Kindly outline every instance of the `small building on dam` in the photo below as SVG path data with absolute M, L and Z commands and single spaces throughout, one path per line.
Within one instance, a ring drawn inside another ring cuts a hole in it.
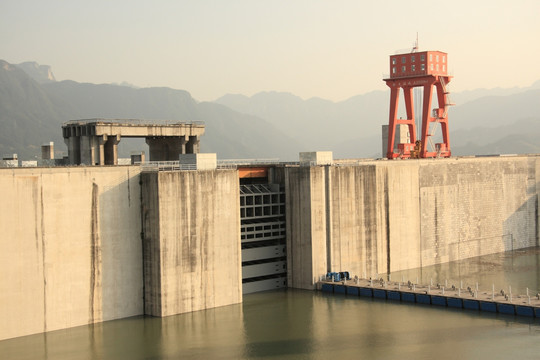
M 217 161 L 215 155 L 198 153 L 198 137 L 203 134 L 200 125 L 183 126 L 183 133 L 146 127 L 152 133 L 146 134 L 140 128 L 107 126 L 112 133 L 105 133 L 106 126 L 93 127 L 87 123 L 69 123 L 64 129 L 71 167 L 0 168 L 0 226 L 2 230 L 0 260 L 0 340 L 138 315 L 166 316 L 240 303 L 245 293 L 285 287 L 314 289 L 318 280 L 329 271 L 348 271 L 354 275 L 377 275 L 510 250 L 538 246 L 540 155 L 394 160 L 334 160 L 329 152 L 301 153 L 298 163 Z M 116 143 L 124 136 L 143 136 L 151 146 L 150 162 L 137 165 L 116 166 Z

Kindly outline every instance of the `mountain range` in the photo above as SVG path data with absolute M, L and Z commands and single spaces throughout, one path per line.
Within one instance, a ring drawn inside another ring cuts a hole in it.
M 201 141 L 201 152 L 217 152 L 219 159 L 236 158 L 277 158 L 287 161 L 297 159 L 299 151 L 332 150 L 335 158 L 381 157 L 381 125 L 388 122 L 389 91 L 377 91 L 355 96 L 339 103 L 318 98 L 304 99 L 289 93 L 263 92 L 250 96 L 228 94 L 212 102 L 198 102 L 186 91 L 167 88 L 137 88 L 121 85 L 79 83 L 71 80 L 56 81 L 50 67 L 30 62 L 16 65 L 0 60 L 0 154 L 18 153 L 20 158 L 32 159 L 39 155 L 41 143 L 54 141 L 56 150 L 65 152 L 61 131 L 62 122 L 75 119 L 106 118 L 191 121 L 200 119 L 206 123 L 206 132 Z M 540 81 L 527 88 L 497 89 L 482 89 L 453 94 L 451 99 L 457 103 L 449 112 L 452 153 L 458 155 L 513 153 L 540 153 L 540 116 L 532 111 L 540 99 Z M 147 149 L 143 141 L 125 139 L 120 142 L 120 155 L 127 156 L 131 151 Z

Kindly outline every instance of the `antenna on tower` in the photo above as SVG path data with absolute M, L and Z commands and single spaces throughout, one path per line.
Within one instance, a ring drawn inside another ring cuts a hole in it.
M 418 39 L 418 31 L 416 35 L 416 40 L 413 47 L 411 52 L 417 52 L 419 50 Z

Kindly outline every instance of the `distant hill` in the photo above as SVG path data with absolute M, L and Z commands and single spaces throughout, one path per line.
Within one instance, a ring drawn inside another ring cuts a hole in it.
M 46 83 L 55 82 L 56 80 L 52 71 L 51 67 L 47 65 L 40 65 L 35 62 L 26 62 L 15 65 L 27 73 L 32 79 L 41 84 Z
M 198 120 L 206 122 L 206 132 L 201 141 L 201 151 L 217 153 L 219 158 L 278 158 L 284 160 L 291 160 L 296 157 L 301 148 L 295 140 L 277 129 L 267 121 L 252 115 L 243 114 L 216 103 L 197 103 L 187 91 L 165 88 L 153 88 L 137 89 L 124 86 L 104 84 L 100 85 L 68 81 L 39 83 L 19 67 L 0 60 L 0 154 L 18 153 L 19 158 L 32 159 L 40 155 L 40 147 L 44 142 L 54 141 L 56 150 L 66 150 L 61 133 L 61 124 L 67 120 L 93 118 L 130 118 L 150 120 L 176 120 L 183 121 Z M 132 142 L 126 139 L 120 143 L 121 156 L 129 156 L 130 151 L 146 149 L 144 140 Z
M 20 158 L 32 159 L 40 155 L 40 145 L 54 140 L 56 150 L 66 151 L 61 134 L 61 124 L 67 120 L 90 118 L 127 118 L 189 121 L 201 120 L 206 122 L 206 132 L 201 142 L 202 151 L 217 153 L 219 158 L 278 158 L 282 160 L 296 160 L 300 151 L 331 150 L 337 158 L 381 157 L 381 125 L 388 123 L 389 91 L 375 91 L 338 102 L 315 98 L 304 100 L 290 93 L 262 92 L 249 97 L 242 95 L 226 95 L 213 102 L 198 102 L 186 91 L 167 88 L 137 88 L 123 85 L 78 83 L 74 81 L 55 81 L 51 68 L 31 62 L 15 65 L 0 60 L 0 154 L 18 153 Z M 454 155 L 494 154 L 499 153 L 540 153 L 540 116 L 533 112 L 540 99 L 540 80 L 528 88 L 477 90 L 450 95 L 457 104 L 449 112 L 452 151 Z M 147 149 L 145 142 L 124 139 L 120 144 L 120 156 L 128 156 L 130 151 Z
M 299 140 L 307 150 L 333 150 L 335 157 L 343 158 L 372 157 L 381 157 L 381 125 L 388 124 L 389 92 L 376 91 L 335 103 L 320 99 L 311 99 L 305 100 L 287 93 L 264 92 L 248 97 L 241 95 L 226 95 L 215 101 L 238 111 L 264 118 L 289 135 Z M 540 118 L 530 111 L 540 102 L 540 81 L 529 88 L 478 90 L 455 94 L 451 94 L 452 101 L 459 99 L 458 105 L 449 109 L 449 118 L 451 138 L 450 142 L 454 155 L 464 155 L 504 153 L 540 153 L 540 141 L 534 142 L 535 136 L 540 139 L 540 129 L 532 125 L 540 122 Z M 404 106 L 401 102 L 399 115 L 404 117 Z

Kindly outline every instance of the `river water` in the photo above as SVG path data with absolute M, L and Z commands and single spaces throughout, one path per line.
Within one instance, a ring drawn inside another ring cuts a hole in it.
M 396 302 L 292 289 L 245 295 L 243 304 L 164 318 L 137 317 L 18 338 L 0 342 L 0 359 L 245 359 L 435 359 L 540 359 L 540 320 L 520 317 Z M 479 284 L 480 289 L 490 290 L 494 284 L 497 291 L 511 286 L 514 294 L 525 293 L 526 289 L 535 294 L 540 290 L 540 248 L 536 248 L 480 257 L 454 263 L 391 274 L 392 280 L 430 281 L 453 284 L 463 281 L 465 286 Z

